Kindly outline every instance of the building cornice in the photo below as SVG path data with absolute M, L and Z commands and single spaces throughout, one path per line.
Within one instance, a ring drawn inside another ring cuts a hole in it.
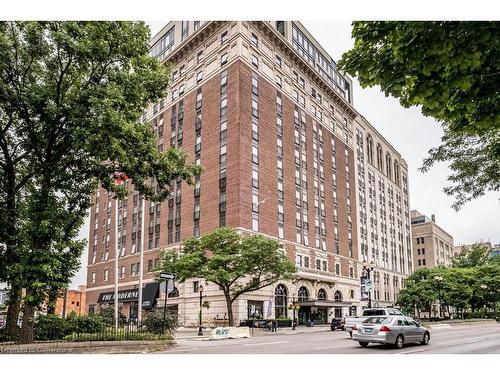
M 280 48 L 287 58 L 292 61 L 306 73 L 311 81 L 326 92 L 329 93 L 335 104 L 339 106 L 351 120 L 354 120 L 358 115 L 357 111 L 344 99 L 334 91 L 328 83 L 295 51 L 288 41 L 275 30 L 265 22 L 261 21 L 251 21 L 250 23 L 272 41 L 273 41 L 276 46 Z

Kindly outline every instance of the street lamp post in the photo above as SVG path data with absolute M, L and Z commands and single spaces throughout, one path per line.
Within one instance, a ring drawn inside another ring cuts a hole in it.
M 200 304 L 199 311 L 199 323 L 198 336 L 202 336 L 203 335 L 202 328 L 202 308 L 203 290 L 203 286 L 200 285 L 199 288 L 199 306 Z
M 367 275 L 368 280 L 372 280 L 370 279 L 370 275 L 374 268 L 374 264 L 375 263 L 371 262 L 368 264 L 367 262 L 363 262 L 363 271 L 365 271 Z M 372 307 L 371 298 L 371 288 L 368 292 L 368 308 L 370 308 Z
M 293 294 L 292 297 L 292 301 L 291 306 L 293 313 L 292 330 L 296 330 L 296 311 L 299 307 L 299 306 L 295 297 L 295 294 Z
M 441 282 L 443 279 L 443 277 L 439 275 L 437 275 L 433 277 L 437 282 L 438 286 L 438 290 L 439 308 L 439 318 L 443 317 L 442 316 L 441 301 L 442 300 L 441 295 Z

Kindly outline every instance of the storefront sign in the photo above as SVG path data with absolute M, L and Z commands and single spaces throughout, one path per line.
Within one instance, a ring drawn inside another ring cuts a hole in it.
M 142 308 L 152 308 L 157 297 L 159 284 L 157 283 L 149 283 L 144 286 L 143 291 L 143 299 Z M 118 292 L 118 302 L 137 302 L 139 295 L 139 288 L 133 289 L 123 290 Z M 105 292 L 100 294 L 98 298 L 97 303 L 102 304 L 113 304 L 115 301 L 115 295 L 113 290 L 109 292 Z

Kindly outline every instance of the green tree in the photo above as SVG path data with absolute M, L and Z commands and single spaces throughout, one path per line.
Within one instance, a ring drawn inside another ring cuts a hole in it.
M 143 197 L 153 200 L 162 200 L 169 194 L 168 183 L 176 178 L 192 183 L 192 177 L 200 173 L 200 168 L 187 163 L 187 154 L 175 149 L 159 152 L 152 127 L 139 121 L 144 108 L 163 97 L 169 82 L 170 69 L 149 55 L 149 29 L 141 22 L 0 22 L 0 189 L 0 242 L 6 245 L 0 255 L 0 279 L 9 283 L 12 289 L 8 325 L 16 328 L 21 288 L 26 288 L 21 342 L 32 342 L 34 309 L 46 298 L 47 291 L 55 287 L 64 287 L 77 267 L 85 243 L 74 240 L 90 204 L 91 193 L 100 186 L 114 193 L 117 198 L 125 198 L 128 188 L 115 185 L 113 175 L 118 171 L 133 179 L 133 186 Z
M 452 266 L 455 267 L 467 268 L 479 266 L 483 265 L 490 261 L 490 250 L 485 246 L 479 243 L 478 243 L 471 246 L 470 248 L 462 247 L 461 252 L 457 255 L 452 258 Z
M 352 36 L 355 40 L 354 48 L 344 54 L 337 67 L 357 77 L 362 87 L 380 86 L 385 95 L 398 98 L 403 107 L 420 106 L 424 115 L 433 117 L 443 123 L 444 134 L 441 145 L 431 150 L 421 169 L 425 172 L 438 161 L 449 162 L 452 173 L 448 178 L 451 184 L 444 189 L 445 193 L 455 196 L 454 208 L 458 210 L 464 203 L 482 195 L 487 191 L 498 191 L 500 187 L 500 119 L 498 88 L 500 84 L 500 28 L 498 22 L 404 22 L 382 21 L 378 22 L 353 22 Z
M 228 313 L 229 325 L 234 325 L 232 306 L 235 300 L 243 294 L 264 288 L 281 280 L 293 279 L 296 271 L 295 265 L 287 258 L 283 251 L 283 247 L 279 242 L 260 235 L 244 236 L 237 233 L 235 229 L 224 227 L 208 233 L 201 237 L 188 239 L 183 242 L 181 251 L 171 250 L 163 252 L 161 256 L 161 269 L 175 274 L 178 280 L 182 282 L 190 278 L 202 278 L 219 286 L 225 297 Z
M 421 268 L 412 273 L 405 281 L 405 287 L 400 292 L 396 304 L 406 311 L 412 311 L 417 310 L 417 316 L 420 316 L 420 312 L 425 311 L 430 312 L 432 304 L 438 299 L 438 295 L 437 286 L 433 278 L 437 272 L 433 269 L 425 268 Z

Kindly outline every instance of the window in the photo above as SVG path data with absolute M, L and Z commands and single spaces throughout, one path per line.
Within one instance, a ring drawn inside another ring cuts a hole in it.
M 109 277 L 109 269 L 105 269 L 104 272 L 104 281 L 108 281 Z
M 203 50 L 202 50 L 198 52 L 197 55 L 197 63 L 199 63 L 203 57 Z
M 254 65 L 256 67 L 258 67 L 258 58 L 254 55 L 252 53 L 251 58 L 252 65 Z
M 251 40 L 252 44 L 254 44 L 257 48 L 258 46 L 258 38 L 253 32 L 251 35 Z
M 275 79 L 276 83 L 277 86 L 281 88 L 282 86 L 282 78 L 280 76 L 276 75 Z
M 194 281 L 193 284 L 193 293 L 198 293 L 199 291 L 199 281 Z
M 221 44 L 224 44 L 228 39 L 228 33 L 226 30 L 225 32 L 221 34 Z
M 181 35 L 181 39 L 182 41 L 185 40 L 188 35 L 189 29 L 189 21 L 182 21 L 181 27 L 182 31 L 181 29 L 182 34 Z
M 304 301 L 308 301 L 309 299 L 309 293 L 306 287 L 303 286 L 299 288 L 298 293 L 298 301 L 300 302 Z
M 276 21 L 276 27 L 277 31 L 283 35 L 284 37 L 285 33 L 285 21 Z
M 153 270 L 153 260 L 151 259 L 149 260 L 148 261 L 148 272 L 152 272 Z
M 275 62 L 277 66 L 281 68 L 282 66 L 282 60 L 280 56 L 276 55 L 275 58 Z
M 220 60 L 221 66 L 225 65 L 227 63 L 228 59 L 228 53 L 226 53 L 222 55 Z
M 276 287 L 275 292 L 275 318 L 277 319 L 282 318 L 286 318 L 288 313 L 288 301 L 287 296 L 288 292 L 286 286 L 282 284 L 280 284 Z
M 96 276 L 95 272 L 92 272 L 91 277 L 91 283 L 94 284 L 96 280 Z
M 334 301 L 337 302 L 342 302 L 342 294 L 338 289 L 336 292 L 335 290 L 334 297 Z
M 203 78 L 203 71 L 201 71 L 197 73 L 197 83 L 199 83 Z
M 322 288 L 318 290 L 317 299 L 320 300 L 327 300 L 327 295 L 326 291 Z
M 340 266 L 341 268 L 340 264 L 337 263 L 335 266 L 335 271 L 336 275 L 340 275 L 341 271 L 340 273 Z

